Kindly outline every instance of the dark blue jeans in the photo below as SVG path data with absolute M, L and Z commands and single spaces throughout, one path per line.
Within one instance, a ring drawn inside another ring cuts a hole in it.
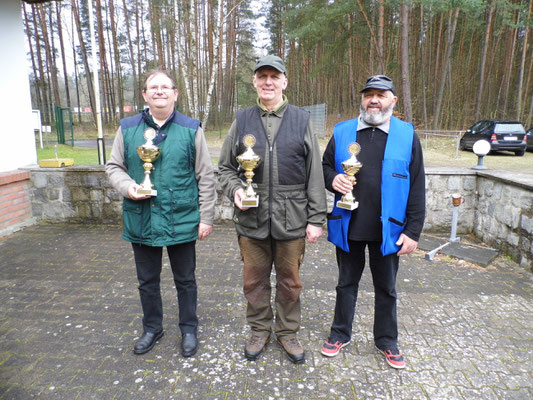
M 145 332 L 160 332 L 163 328 L 163 309 L 160 288 L 160 277 L 162 266 L 162 247 L 153 247 L 132 243 L 139 285 L 138 286 L 143 313 L 143 328 Z M 197 333 L 198 319 L 196 314 L 197 304 L 197 287 L 195 277 L 196 262 L 195 257 L 195 241 L 186 243 L 168 246 L 167 250 L 177 292 L 179 312 L 179 326 L 182 334 L 189 333 Z
M 383 257 L 380 250 L 380 242 L 349 241 L 350 252 L 345 252 L 337 247 L 336 252 L 339 274 L 334 319 L 331 329 L 330 338 L 332 342 L 338 341 L 345 342 L 351 339 L 353 322 L 360 280 L 365 266 L 365 247 L 368 247 L 370 268 L 373 281 L 375 296 L 374 337 L 375 345 L 381 349 L 396 347 L 398 335 L 397 320 L 397 296 L 395 287 L 399 261 L 399 256 L 393 254 Z

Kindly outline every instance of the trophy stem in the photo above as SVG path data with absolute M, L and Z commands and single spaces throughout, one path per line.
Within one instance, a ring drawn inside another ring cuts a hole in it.
M 138 194 L 144 194 L 148 195 L 155 196 L 157 195 L 157 191 L 153 189 L 153 185 L 154 186 L 151 182 L 150 178 L 151 170 L 153 169 L 153 165 L 150 163 L 145 163 L 144 162 L 143 167 L 145 170 L 144 175 L 145 173 L 145 176 L 140 188 L 137 191 Z
M 348 210 L 353 210 L 357 208 L 358 208 L 358 201 L 356 201 L 354 196 L 353 195 L 352 191 L 350 191 L 341 197 L 341 198 L 337 203 L 337 207 Z M 348 176 L 347 179 L 354 185 L 356 180 L 357 179 L 353 176 Z
M 243 139 L 243 143 L 246 148 L 246 150 L 236 158 L 239 165 L 245 171 L 244 175 L 246 179 L 246 185 L 245 194 L 241 204 L 246 207 L 258 207 L 259 201 L 259 197 L 255 192 L 252 185 L 252 179 L 255 175 L 253 171 L 261 162 L 261 158 L 253 152 L 252 148 L 256 142 L 255 137 L 248 133 Z
M 242 202 L 243 206 L 252 207 L 257 207 L 259 198 L 255 192 L 252 185 L 252 179 L 255 174 L 251 171 L 246 171 L 245 174 L 247 185 L 246 189 L 245 190 L 245 197 Z

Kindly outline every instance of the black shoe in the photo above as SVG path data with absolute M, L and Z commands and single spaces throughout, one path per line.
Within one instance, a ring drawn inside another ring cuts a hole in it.
M 194 355 L 197 351 L 198 347 L 198 343 L 197 336 L 195 333 L 186 333 L 182 335 L 181 349 L 183 357 L 190 357 Z
M 162 331 L 158 332 L 144 332 L 140 339 L 136 343 L 133 350 L 134 354 L 143 354 L 151 350 L 154 346 L 157 340 L 164 336 L 164 332 Z

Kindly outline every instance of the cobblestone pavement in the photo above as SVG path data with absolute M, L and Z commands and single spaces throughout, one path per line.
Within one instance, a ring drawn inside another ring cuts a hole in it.
M 334 305 L 337 272 L 332 245 L 323 238 L 317 245 L 308 245 L 302 272 L 304 287 L 302 299 L 303 323 L 300 337 L 307 351 L 307 363 L 298 366 L 291 363 L 278 345 L 273 341 L 257 362 L 246 361 L 243 356 L 244 341 L 248 332 L 245 319 L 245 301 L 241 291 L 241 264 L 233 225 L 217 225 L 213 235 L 197 246 L 197 277 L 199 286 L 200 348 L 196 356 L 185 360 L 180 356 L 176 297 L 166 256 L 162 282 L 165 311 L 165 335 L 151 352 L 138 356 L 132 353 L 133 344 L 141 332 L 140 307 L 131 249 L 120 237 L 120 227 L 81 225 L 41 225 L 30 227 L 0 241 L 0 399 L 298 399 L 533 399 L 533 347 L 532 343 L 533 297 L 531 274 L 501 259 L 486 269 L 438 256 L 434 262 L 425 261 L 422 252 L 402 258 L 398 280 L 400 343 L 408 364 L 404 371 L 392 370 L 374 348 L 372 334 L 373 295 L 369 270 L 364 273 L 354 328 L 354 339 L 334 360 L 321 357 L 319 349 L 328 332 Z

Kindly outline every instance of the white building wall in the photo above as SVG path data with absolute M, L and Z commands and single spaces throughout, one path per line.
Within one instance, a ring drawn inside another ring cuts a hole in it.
M 0 172 L 10 171 L 22 167 L 37 164 L 37 158 L 35 140 L 32 123 L 32 112 L 28 71 L 28 63 L 27 59 L 20 0 L 0 0 L 0 53 L 2 57 L 0 65 Z

